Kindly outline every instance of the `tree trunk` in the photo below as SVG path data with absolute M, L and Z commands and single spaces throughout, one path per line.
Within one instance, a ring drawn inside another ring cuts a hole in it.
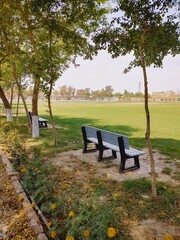
M 49 40 L 50 44 L 49 44 L 50 66 L 50 84 L 48 96 L 47 99 L 48 97 L 48 104 L 49 112 L 51 120 L 52 127 L 53 137 L 53 142 L 54 146 L 57 146 L 57 137 L 55 125 L 54 119 L 52 111 L 51 102 L 51 95 L 53 87 L 53 71 L 52 54 L 52 33 L 50 29 L 49 34 Z
M 20 93 L 18 92 L 17 106 L 16 111 L 16 122 L 18 122 L 19 111 L 19 107 L 20 97 Z
M 146 143 L 148 150 L 150 158 L 151 168 L 151 175 L 152 191 L 152 195 L 155 199 L 157 196 L 156 180 L 155 163 L 155 162 L 151 145 L 150 140 L 150 116 L 148 104 L 148 83 L 147 78 L 146 67 L 143 55 L 142 56 L 142 52 L 141 55 L 141 66 L 143 70 L 144 84 L 145 99 L 145 103 L 146 121 L 146 131 L 145 135 Z
M 7 99 L 1 86 L 0 87 L 0 98 L 1 98 L 3 103 L 6 110 L 7 117 L 7 121 L 13 121 L 13 117 L 11 108 L 8 100 Z
M 39 136 L 39 131 L 38 112 L 38 97 L 40 82 L 40 77 L 39 73 L 36 73 L 36 76 L 34 76 L 34 85 L 32 101 L 32 137 L 34 138 L 38 138 Z M 22 17 L 24 20 L 26 22 L 29 36 L 35 56 L 35 60 L 37 65 L 40 69 L 40 64 L 38 58 L 38 52 L 36 44 L 36 36 L 33 32 L 33 27 L 30 19 L 29 6 L 29 2 L 26 0 L 25 0 L 24 4 L 22 8 L 20 8 L 20 10 Z
M 12 108 L 13 99 L 14 91 L 14 83 L 11 83 L 11 90 L 10 103 L 10 107 Z
M 34 138 L 38 138 L 39 136 L 39 129 L 38 112 L 38 101 L 39 87 L 40 83 L 39 79 L 35 79 L 34 84 L 33 94 L 32 99 L 32 137 Z
M 18 80 L 16 72 L 16 64 L 14 61 L 13 66 L 13 75 L 17 85 L 19 93 L 18 98 L 20 94 L 20 96 L 21 96 L 25 110 L 27 118 L 28 124 L 28 129 L 30 133 L 31 131 L 31 121 L 28 111 L 27 105 L 24 97 L 23 94 L 21 86 L 21 84 Z
M 48 95 L 48 104 L 49 112 L 51 120 L 52 127 L 53 137 L 53 145 L 56 146 L 57 146 L 57 137 L 55 125 L 54 119 L 52 111 L 51 102 L 51 95 Z

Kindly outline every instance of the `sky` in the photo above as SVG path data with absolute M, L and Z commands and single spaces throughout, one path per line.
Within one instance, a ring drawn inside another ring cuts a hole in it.
M 144 88 L 143 77 L 142 69 L 138 67 L 133 69 L 128 73 L 124 75 L 123 71 L 128 65 L 133 58 L 131 55 L 126 56 L 122 56 L 118 58 L 114 59 L 106 51 L 102 51 L 92 60 L 84 60 L 80 58 L 76 61 L 81 65 L 76 68 L 72 65 L 70 67 L 56 83 L 56 88 L 64 85 L 71 86 L 77 89 L 89 88 L 94 91 L 94 90 L 101 89 L 109 85 L 111 85 L 115 92 L 119 92 L 123 93 L 125 89 L 126 91 L 135 93 L 139 91 L 144 92 Z M 180 55 L 175 56 L 177 57 L 165 56 L 163 64 L 163 68 L 156 68 L 152 67 L 147 69 L 149 93 L 172 90 L 172 91 L 180 93 Z

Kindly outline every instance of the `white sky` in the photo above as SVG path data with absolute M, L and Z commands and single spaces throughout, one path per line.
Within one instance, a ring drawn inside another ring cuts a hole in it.
M 138 92 L 139 86 L 140 84 L 141 88 L 141 92 L 144 92 L 143 80 L 143 76 L 141 68 L 135 68 L 131 70 L 132 71 L 124 75 L 123 71 L 128 65 L 133 58 L 134 57 L 129 56 L 125 56 L 114 59 L 105 51 L 101 51 L 92 61 L 79 59 L 76 63 L 80 63 L 80 67 L 76 68 L 72 65 L 69 69 L 68 68 L 61 78 L 57 81 L 56 86 L 57 87 L 64 85 L 75 87 L 77 89 L 85 88 L 89 88 L 93 90 L 101 89 L 108 85 L 111 85 L 115 92 L 119 92 L 123 93 L 125 89 L 130 92 Z M 163 68 L 154 68 L 152 67 L 147 69 L 148 79 L 148 83 L 149 93 L 157 91 L 163 91 L 172 90 L 176 92 L 180 92 L 180 55 L 174 57 L 168 56 L 164 58 Z

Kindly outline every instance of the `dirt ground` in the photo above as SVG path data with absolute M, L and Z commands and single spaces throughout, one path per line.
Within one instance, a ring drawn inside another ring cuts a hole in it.
M 97 163 L 97 152 L 82 154 L 82 150 L 77 150 L 68 152 L 60 153 L 50 159 L 54 166 L 61 167 L 74 173 L 77 179 L 84 181 L 90 175 L 95 178 L 99 178 L 103 179 L 108 178 L 119 182 L 128 179 L 136 179 L 142 177 L 150 178 L 150 164 L 147 152 L 142 156 L 140 158 L 140 169 L 122 174 L 119 174 L 118 170 L 119 162 L 119 156 L 115 159 L 107 159 Z M 18 223 L 17 219 L 21 217 L 21 205 L 17 203 L 17 198 L 14 194 L 11 184 L 5 176 L 2 164 L 0 164 L 0 234 L 0 239 L 34 239 L 28 232 L 31 231 L 25 218 L 23 218 L 24 225 L 27 229 L 27 236 L 23 236 L 24 233 L 23 224 Z M 165 235 L 168 234 L 173 236 L 170 240 L 180 240 L 180 227 L 167 225 L 164 223 L 158 222 L 154 219 L 149 219 L 141 222 L 129 222 L 131 229 L 131 234 L 135 240 L 161 240 L 165 239 Z M 157 180 L 171 183 L 175 186 L 179 185 L 179 181 L 173 178 L 177 173 L 177 166 L 180 162 L 180 160 L 171 161 L 165 156 L 154 150 L 154 154 L 156 163 Z M 12 228 L 11 237 L 5 238 L 2 230 L 9 226 Z M 23 238 L 13 238 L 13 234 L 19 229 L 19 235 Z M 162 172 L 165 168 L 172 169 L 169 175 Z M 110 151 L 105 151 L 105 158 L 111 155 Z M 132 164 L 132 161 L 128 161 L 127 166 Z M 3 188 L 5 185 L 9 186 L 8 189 Z M 83 161 L 86 164 L 82 164 Z M 20 228 L 21 224 L 22 228 Z
M 7 240 L 19 240 L 17 239 L 26 240 L 33 240 L 37 239 L 34 236 L 33 232 L 25 215 L 22 207 L 21 202 L 18 201 L 18 197 L 10 180 L 7 176 L 5 169 L 1 161 L 0 162 L 0 239 Z
M 54 157 L 51 160 L 54 166 L 61 167 L 64 169 L 71 171 L 75 174 L 77 179 L 82 179 L 84 182 L 88 175 L 104 179 L 107 178 L 117 181 L 122 181 L 126 179 L 135 179 L 139 178 L 144 177 L 150 178 L 150 163 L 148 155 L 146 150 L 143 150 L 147 153 L 140 157 L 140 169 L 133 171 L 127 172 L 123 174 L 119 174 L 118 170 L 119 162 L 119 156 L 115 159 L 106 159 L 101 162 L 97 162 L 97 157 L 98 153 L 94 152 L 82 154 L 82 150 L 78 150 L 58 154 Z M 158 222 L 154 219 L 150 219 L 140 222 L 128 222 L 131 226 L 131 234 L 135 240 L 161 240 L 165 239 L 165 236 L 169 234 L 174 237 L 166 239 L 180 240 L 180 227 L 170 226 L 164 223 Z M 177 172 L 177 166 L 173 163 L 180 163 L 180 160 L 173 161 L 169 161 L 166 156 L 162 155 L 158 151 L 154 151 L 154 155 L 156 163 L 157 180 L 166 182 L 170 183 L 174 185 L 179 185 L 179 181 L 173 178 Z M 167 168 L 172 170 L 170 174 L 164 174 L 162 171 Z M 109 151 L 105 151 L 105 157 L 109 157 L 112 153 Z M 131 159 L 127 164 L 127 166 L 133 164 Z M 83 161 L 87 164 L 82 164 Z

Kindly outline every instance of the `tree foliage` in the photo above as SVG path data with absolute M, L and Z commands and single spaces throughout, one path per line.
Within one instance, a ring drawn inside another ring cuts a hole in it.
M 141 66 L 141 62 L 139 54 L 139 46 L 141 45 L 145 62 L 147 67 L 153 65 L 156 67 L 162 67 L 164 58 L 168 53 L 174 56 L 180 52 L 180 46 L 178 28 L 178 12 L 172 12 L 168 10 L 178 2 L 173 0 L 135 0 L 125 1 L 121 0 L 117 2 L 117 6 L 113 10 L 114 16 L 109 27 L 103 29 L 100 33 L 96 35 L 95 40 L 100 49 L 107 49 L 109 53 L 111 53 L 113 58 L 131 53 L 134 55 L 134 60 L 130 64 L 127 70 L 130 70 L 132 67 Z
M 156 182 L 155 163 L 152 149 L 150 141 L 150 116 L 148 104 L 148 81 L 146 68 L 152 65 L 155 67 L 162 67 L 164 57 L 170 54 L 174 56 L 180 53 L 179 23 L 178 13 L 169 10 L 178 4 L 176 0 L 131 0 L 127 1 L 123 0 L 118 0 L 115 8 L 113 9 L 114 17 L 109 26 L 96 35 L 95 41 L 100 49 L 107 49 L 113 58 L 131 53 L 134 55 L 134 58 L 124 72 L 126 73 L 134 67 L 138 66 L 142 68 L 144 80 L 145 105 L 146 121 L 146 128 L 145 137 L 151 163 L 152 193 L 153 197 L 157 197 Z

